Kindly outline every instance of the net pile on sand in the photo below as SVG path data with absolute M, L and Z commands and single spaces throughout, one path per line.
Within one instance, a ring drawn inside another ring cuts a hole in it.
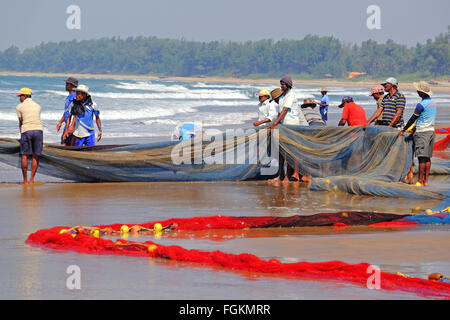
M 400 223 L 407 217 L 377 213 L 339 212 L 319 214 L 311 216 L 277 217 L 230 217 L 218 216 L 172 219 L 156 222 L 149 222 L 132 226 L 117 224 L 88 227 L 79 226 L 73 227 L 58 227 L 40 230 L 30 235 L 26 242 L 30 244 L 61 250 L 69 250 L 89 254 L 105 254 L 168 259 L 199 264 L 206 266 L 218 266 L 226 269 L 247 271 L 275 275 L 286 275 L 311 280 L 331 280 L 351 283 L 359 286 L 366 287 L 372 271 L 368 263 L 349 264 L 341 261 L 284 263 L 276 259 L 264 260 L 252 254 L 247 253 L 235 254 L 213 251 L 188 250 L 179 246 L 166 246 L 158 244 L 152 241 L 136 242 L 120 239 L 114 241 L 102 237 L 121 233 L 136 232 L 186 230 L 264 228 L 279 227 L 283 228 L 307 226 L 354 225 L 367 225 L 376 226 L 381 223 Z M 380 272 L 380 289 L 410 292 L 418 295 L 450 299 L 450 283 L 410 277 L 399 274 Z

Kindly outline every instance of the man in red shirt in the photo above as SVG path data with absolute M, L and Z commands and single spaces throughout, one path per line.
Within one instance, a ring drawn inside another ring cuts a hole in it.
M 338 125 L 343 127 L 347 122 L 349 126 L 363 126 L 366 122 L 366 114 L 363 108 L 359 105 L 355 104 L 352 97 L 347 96 L 342 99 L 342 103 L 338 106 L 341 108 L 343 107 L 343 113 L 340 121 Z

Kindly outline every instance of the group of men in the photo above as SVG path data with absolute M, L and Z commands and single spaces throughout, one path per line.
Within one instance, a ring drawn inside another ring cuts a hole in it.
M 377 125 L 393 127 L 399 130 L 399 136 L 405 132 L 414 130 L 415 153 L 419 161 L 419 178 L 416 185 L 428 185 L 428 179 L 435 135 L 434 126 L 436 115 L 436 104 L 431 98 L 432 92 L 428 84 L 422 81 L 414 84 L 418 94 L 423 99 L 416 107 L 414 113 L 405 126 L 403 119 L 403 113 L 406 103 L 405 97 L 398 89 L 398 81 L 394 78 L 389 78 L 379 86 L 374 87 L 369 95 L 377 101 L 377 109 L 367 122 L 364 109 L 353 101 L 352 97 L 347 96 L 343 98 L 339 106 L 343 111 L 339 126 L 361 126 L 365 128 L 373 122 Z M 258 120 L 253 123 L 256 128 L 265 126 L 273 129 L 280 123 L 286 125 L 315 126 L 325 126 L 328 119 L 328 109 L 330 101 L 328 97 L 326 88 L 321 89 L 322 98 L 320 102 L 309 99 L 305 99 L 302 105 L 298 104 L 291 77 L 285 76 L 280 81 L 280 87 L 269 92 L 266 88 L 259 92 Z M 102 130 L 98 107 L 92 100 L 88 87 L 84 84 L 79 85 L 77 78 L 69 77 L 65 82 L 65 89 L 69 93 L 66 99 L 64 112 L 56 127 L 58 133 L 64 123 L 64 128 L 61 138 L 61 146 L 90 146 L 95 145 L 94 115 L 98 131 L 97 142 L 102 138 Z M 18 94 L 21 103 L 16 107 L 21 135 L 20 144 L 21 163 L 23 178 L 23 184 L 33 183 L 39 163 L 39 157 L 42 152 L 43 142 L 43 126 L 40 118 L 41 106 L 32 100 L 32 90 L 28 88 L 22 88 Z M 286 175 L 284 171 L 284 159 L 280 154 L 279 173 L 275 180 L 285 180 L 290 181 L 309 180 L 305 177 L 300 178 L 297 169 L 298 165 L 291 166 L 287 164 Z M 31 178 L 27 181 L 28 163 L 30 155 L 32 159 Z M 188 128 L 189 137 L 195 134 L 195 128 Z M 412 167 L 408 179 L 412 184 Z M 316 105 L 320 105 L 320 111 L 315 110 Z
M 55 129 L 59 132 L 64 123 L 64 129 L 61 138 L 61 145 L 66 146 L 90 146 L 95 145 L 94 115 L 98 130 L 97 142 L 101 140 L 102 134 L 101 122 L 97 105 L 92 100 L 88 87 L 82 84 L 78 85 L 78 80 L 73 77 L 69 77 L 65 82 L 65 88 L 69 94 L 66 99 L 64 112 Z M 39 165 L 39 156 L 41 155 L 43 147 L 43 128 L 40 115 L 41 113 L 41 106 L 32 100 L 32 89 L 23 87 L 17 95 L 20 99 L 20 103 L 16 108 L 19 121 L 19 127 L 21 135 L 20 142 L 21 165 L 23 178 L 22 184 L 32 184 Z M 29 157 L 32 157 L 31 166 L 31 176 L 29 181 L 27 178 Z
M 391 77 L 379 85 L 373 87 L 369 96 L 373 97 L 377 104 L 377 111 L 367 120 L 365 110 L 359 105 L 355 103 L 352 97 L 348 96 L 343 97 L 339 106 L 343 111 L 338 126 L 344 126 L 347 122 L 348 126 L 362 126 L 364 129 L 372 123 L 376 125 L 393 127 L 399 130 L 398 135 L 402 136 L 406 132 L 411 132 L 414 136 L 415 154 L 419 162 L 419 175 L 416 186 L 428 185 L 428 178 L 430 170 L 435 134 L 436 103 L 431 98 L 432 92 L 428 84 L 424 80 L 414 84 L 417 92 L 422 101 L 417 105 L 413 114 L 405 126 L 403 116 L 406 103 L 405 97 L 398 89 L 398 81 Z M 266 127 L 273 129 L 280 123 L 290 125 L 311 126 L 324 127 L 328 119 L 328 109 L 330 102 L 326 88 L 321 89 L 322 98 L 320 102 L 305 98 L 303 104 L 299 105 L 294 92 L 292 79 L 287 75 L 280 80 L 280 87 L 271 91 L 264 89 L 259 92 L 258 120 L 252 124 L 256 127 Z M 280 153 L 280 171 L 274 181 L 300 181 L 297 170 L 288 164 L 285 175 L 284 170 L 284 159 Z M 408 182 L 412 185 L 412 166 L 407 176 Z M 316 105 L 321 106 L 319 111 L 315 110 Z M 300 179 L 307 181 L 307 176 Z

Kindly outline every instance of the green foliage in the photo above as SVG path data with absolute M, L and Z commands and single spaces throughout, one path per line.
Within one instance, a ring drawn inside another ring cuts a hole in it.
M 310 35 L 301 40 L 266 40 L 242 42 L 200 42 L 181 40 L 161 39 L 154 37 L 105 38 L 94 40 L 54 42 L 44 43 L 21 52 L 17 47 L 11 47 L 0 53 L 0 70 L 19 71 L 80 73 L 144 74 L 180 76 L 227 76 L 259 78 L 278 77 L 289 74 L 302 79 L 321 78 L 337 78 L 346 77 L 348 73 L 354 71 L 367 73 L 367 77 L 380 78 L 395 76 L 400 78 L 435 77 L 450 75 L 450 26 L 447 32 L 439 35 L 435 39 L 411 48 L 397 44 L 390 40 L 383 44 L 369 39 L 359 45 L 347 46 L 334 37 L 322 37 Z

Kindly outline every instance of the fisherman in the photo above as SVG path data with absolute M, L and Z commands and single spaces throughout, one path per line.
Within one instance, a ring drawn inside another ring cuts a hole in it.
M 414 83 L 418 95 L 422 98 L 421 102 L 417 104 L 413 114 L 404 128 L 397 134 L 400 136 L 404 134 L 404 132 L 409 131 L 411 127 L 415 124 L 416 130 L 414 137 L 415 147 L 415 153 L 419 163 L 419 177 L 416 186 L 427 186 L 430 171 L 432 154 L 433 154 L 433 147 L 435 136 L 435 130 L 434 126 L 435 122 L 437 107 L 435 101 L 431 97 L 433 93 L 432 92 L 429 85 L 425 81 L 421 81 L 418 83 Z
M 402 93 L 398 91 L 398 81 L 394 78 L 391 77 L 381 84 L 384 88 L 387 93 L 383 99 L 381 105 L 382 109 L 382 116 L 381 125 L 397 128 L 401 128 L 404 124 L 403 115 L 406 103 L 406 99 Z M 377 112 L 373 115 L 377 118 L 379 116 L 375 116 Z
M 279 108 L 280 112 L 278 117 L 269 128 L 274 129 L 280 122 L 285 125 L 295 125 L 308 126 L 308 123 L 304 117 L 303 113 L 299 109 L 297 99 L 294 91 L 292 90 L 293 84 L 292 80 L 290 76 L 284 76 L 280 81 L 280 86 L 283 93 L 282 94 L 279 101 Z
M 354 103 L 353 98 L 346 95 L 342 100 L 341 105 L 340 103 L 339 108 L 344 108 L 341 119 L 339 122 L 338 126 L 344 126 L 347 122 L 349 126 L 364 126 L 366 123 L 366 115 L 365 111 L 361 106 Z
M 326 88 L 322 88 L 321 91 L 322 96 L 321 101 L 317 104 L 320 105 L 320 112 L 322 119 L 325 122 L 325 124 L 328 119 L 328 109 L 330 101 L 327 92 L 328 92 Z
M 93 120 L 95 114 L 98 131 L 97 141 L 100 141 L 102 135 L 101 122 L 99 116 L 100 112 L 95 102 L 93 102 L 87 86 L 82 84 L 76 87 L 76 97 L 72 104 L 71 111 L 66 123 L 66 129 L 64 135 L 64 140 L 72 132 L 76 142 L 72 141 L 72 145 L 79 146 L 91 146 L 95 145 L 95 132 Z M 75 117 L 74 121 L 70 121 L 72 117 Z
M 276 119 L 278 115 L 276 105 L 270 101 L 271 95 L 267 89 L 263 89 L 258 93 L 258 97 L 260 102 L 258 105 L 258 121 L 256 121 L 252 124 L 256 127 L 262 128 L 269 125 Z
M 280 112 L 277 119 L 268 127 L 273 130 L 280 122 L 284 125 L 293 125 L 308 126 L 308 123 L 305 118 L 302 111 L 300 111 L 295 93 L 292 89 L 293 87 L 293 82 L 290 76 L 284 76 L 280 81 L 280 86 L 283 93 L 279 101 L 279 108 Z M 300 180 L 298 172 L 296 168 L 292 168 L 288 163 L 287 168 L 287 179 L 290 181 L 298 181 Z
M 279 107 L 280 97 L 281 97 L 283 93 L 281 89 L 280 88 L 276 88 L 270 92 L 272 98 L 270 102 L 274 107 L 276 111 L 277 116 L 277 118 L 280 112 Z M 270 179 L 267 181 L 272 182 L 277 182 L 281 181 L 285 179 L 285 172 L 284 168 L 285 160 L 283 156 L 280 151 L 279 156 L 279 170 L 276 177 L 274 179 Z
M 271 103 L 274 105 L 278 115 L 280 113 L 279 106 L 280 97 L 281 97 L 283 93 L 281 89 L 279 88 L 275 88 L 275 89 L 271 91 L 271 99 L 270 103 Z
M 16 96 L 18 96 L 21 103 L 16 107 L 21 135 L 20 142 L 21 168 L 22 170 L 23 180 L 22 184 L 33 184 L 35 175 L 39 165 L 39 156 L 41 155 L 43 147 L 43 129 L 40 116 L 41 112 L 41 106 L 32 100 L 32 90 L 28 88 L 22 88 Z M 27 181 L 28 162 L 29 156 L 32 156 L 31 179 Z
M 305 118 L 308 122 L 309 126 L 318 126 L 322 127 L 327 125 L 326 124 L 324 120 L 323 122 L 321 115 L 318 111 L 314 109 L 316 107 L 316 103 L 311 99 L 305 99 L 302 105 L 301 104 L 302 111 L 305 117 Z
M 65 88 L 68 93 L 69 91 L 69 94 L 66 98 L 64 112 L 56 128 L 57 132 L 59 132 L 61 127 L 64 122 L 65 125 L 69 116 L 70 108 L 74 99 L 75 99 L 75 90 L 78 85 L 78 80 L 74 77 L 69 77 L 65 82 Z M 65 130 L 65 127 L 61 136 L 61 145 L 65 146 L 69 145 L 70 146 L 71 144 L 72 134 L 68 135 L 65 140 L 63 138 Z
M 372 115 L 368 121 L 365 126 L 367 126 L 371 124 L 371 123 L 375 121 L 375 125 L 381 125 L 382 121 L 382 112 L 383 110 L 382 103 L 384 96 L 384 90 L 382 86 L 378 85 L 373 87 L 370 94 L 368 95 L 373 97 L 377 104 L 377 108 L 376 112 Z

